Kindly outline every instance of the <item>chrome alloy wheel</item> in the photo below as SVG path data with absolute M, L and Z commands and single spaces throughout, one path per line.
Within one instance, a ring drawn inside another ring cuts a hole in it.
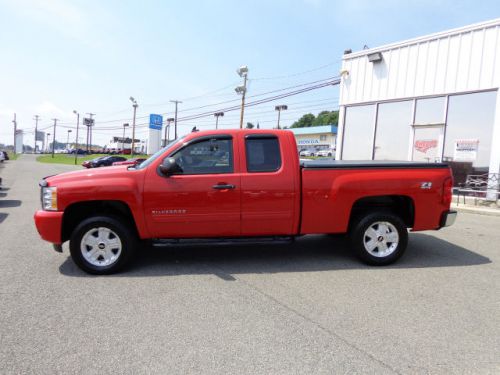
M 363 243 L 366 250 L 370 255 L 377 257 L 386 257 L 392 254 L 397 249 L 399 241 L 399 235 L 395 226 L 388 222 L 383 221 L 379 222 L 374 222 L 365 230 Z
M 104 227 L 98 227 L 91 229 L 84 234 L 81 241 L 80 248 L 83 257 L 86 261 L 94 266 L 101 267 L 109 266 L 117 261 L 122 251 L 122 242 L 116 233 L 108 228 Z

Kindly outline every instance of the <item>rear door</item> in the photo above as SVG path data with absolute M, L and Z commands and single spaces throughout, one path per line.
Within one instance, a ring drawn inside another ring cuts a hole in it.
M 299 206 L 298 160 L 294 146 L 294 157 L 290 156 L 285 160 L 286 150 L 291 146 L 282 143 L 288 141 L 286 137 L 279 137 L 272 133 L 249 133 L 240 140 L 244 157 L 241 162 L 243 172 L 241 178 L 242 203 L 241 212 L 241 232 L 243 236 L 286 235 L 293 234 L 296 229 Z
M 168 177 L 162 176 L 155 168 L 150 168 L 146 177 L 143 196 L 146 221 L 152 237 L 163 238 L 222 237 L 240 236 L 240 228 L 241 190 L 239 173 L 235 173 L 238 153 L 234 146 L 232 135 L 216 135 L 197 138 L 188 143 L 171 155 L 180 167 L 182 171 Z

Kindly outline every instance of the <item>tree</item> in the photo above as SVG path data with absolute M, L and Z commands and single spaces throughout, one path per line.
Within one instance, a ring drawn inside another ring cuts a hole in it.
M 291 126 L 291 128 L 297 128 L 308 127 L 312 126 L 314 119 L 315 121 L 315 117 L 313 114 L 310 113 L 303 115 L 298 121 L 294 122 Z
M 255 126 L 254 127 L 253 123 L 249 122 L 247 122 L 246 127 L 248 129 L 253 129 Z
M 330 125 L 338 125 L 338 111 L 321 111 L 317 117 L 310 113 L 304 115 L 297 121 L 292 124 L 290 128 L 298 128 L 315 126 Z
M 314 122 L 313 121 L 314 126 L 320 126 L 325 125 L 338 124 L 338 111 L 323 111 L 319 113 Z

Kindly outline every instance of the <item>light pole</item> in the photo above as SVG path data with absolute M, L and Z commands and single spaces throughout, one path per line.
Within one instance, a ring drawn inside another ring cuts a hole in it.
M 238 86 L 234 89 L 237 93 L 242 95 L 241 109 L 240 120 L 240 129 L 244 128 L 243 127 L 244 109 L 245 101 L 245 97 L 247 89 L 246 84 L 247 86 L 248 67 L 246 66 L 241 66 L 237 71 L 237 72 L 239 76 L 244 78 L 244 82 L 242 86 Z
M 282 110 L 286 110 L 288 109 L 287 105 L 277 105 L 276 107 L 275 105 L 275 110 L 278 111 L 278 118 L 277 125 L 277 129 L 280 129 L 280 114 Z
M 129 123 L 125 123 L 123 124 L 123 128 L 122 145 L 122 151 L 124 155 L 125 153 L 125 149 L 124 145 L 125 141 L 125 128 L 129 126 Z
M 138 105 L 136 100 L 132 97 L 129 98 L 132 103 L 133 107 L 133 114 L 132 137 L 131 152 L 131 156 L 135 155 L 134 154 L 135 140 L 135 130 L 136 116 L 136 112 Z
M 47 132 L 46 139 L 46 144 L 45 151 L 48 152 L 49 150 L 49 136 L 52 134 L 48 133 Z
M 169 140 L 170 124 L 175 121 L 175 118 L 168 118 L 166 119 L 167 123 L 165 127 L 164 144 L 165 147 L 168 144 Z
M 223 117 L 224 116 L 224 112 L 216 112 L 217 113 L 214 113 L 215 118 L 216 116 L 216 130 L 218 129 L 218 125 L 219 117 Z
M 67 142 L 66 147 L 68 151 L 69 149 L 69 136 L 72 131 L 73 130 L 67 130 Z
M 75 165 L 77 164 L 78 148 L 79 124 L 79 117 L 80 117 L 79 113 L 75 110 L 73 110 L 73 113 L 77 115 L 77 126 L 76 130 L 75 147 L 75 162 L 74 160 Z

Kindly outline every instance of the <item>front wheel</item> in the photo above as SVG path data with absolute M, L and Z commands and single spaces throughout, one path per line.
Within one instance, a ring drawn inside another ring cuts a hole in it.
M 360 259 L 366 263 L 373 265 L 387 265 L 392 263 L 401 257 L 406 249 L 408 241 L 408 232 L 406 226 L 401 218 L 391 213 L 375 212 L 366 215 L 357 221 L 350 233 L 350 240 L 352 248 Z
M 131 259 L 137 243 L 135 236 L 129 227 L 123 224 L 116 217 L 102 216 L 95 216 L 85 220 L 75 228 L 70 239 L 70 252 L 73 260 L 79 268 L 88 273 L 100 275 L 115 273 L 125 266 Z

